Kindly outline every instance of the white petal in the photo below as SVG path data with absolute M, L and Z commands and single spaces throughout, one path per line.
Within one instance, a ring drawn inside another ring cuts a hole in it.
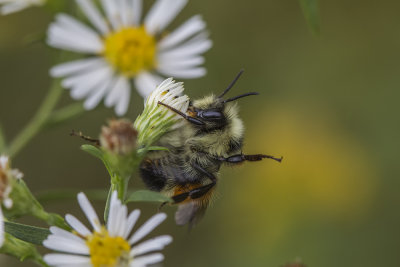
M 137 255 L 141 255 L 146 253 L 155 251 L 160 250 L 162 250 L 164 247 L 172 242 L 172 237 L 167 235 L 163 235 L 165 236 L 159 236 L 155 238 L 148 240 L 145 241 L 133 247 L 130 253 L 131 256 L 136 257 Z
M 119 101 L 120 97 L 123 97 L 125 87 L 130 85 L 126 85 L 128 84 L 127 78 L 126 78 L 122 75 L 118 77 L 113 87 L 112 87 L 105 100 L 105 104 L 108 108 L 109 107 L 116 105 Z
M 90 21 L 102 34 L 107 34 L 109 31 L 108 27 L 106 23 L 95 6 L 94 6 L 92 1 L 90 0 L 76 0 L 77 3 Z
M 58 266 L 67 265 L 68 262 L 68 266 L 76 266 L 76 264 L 88 264 L 86 265 L 80 265 L 83 266 L 91 266 L 90 257 L 85 256 L 71 255 L 62 254 L 56 253 L 52 253 L 50 254 L 46 254 L 43 259 L 48 264 L 52 266 Z
M 131 89 L 129 82 L 126 78 L 125 80 L 126 82 L 124 83 L 120 98 L 119 98 L 118 102 L 115 107 L 115 111 L 117 115 L 122 116 L 127 112 L 129 106 Z
M 92 58 L 76 60 L 60 64 L 55 66 L 50 69 L 50 75 L 53 77 L 61 77 L 69 75 L 78 73 L 82 73 L 82 71 L 85 71 L 90 70 L 101 65 L 101 66 L 106 65 L 104 60 L 105 59 L 97 57 Z
M 67 237 L 55 235 L 53 234 L 54 235 L 49 235 L 46 240 L 43 241 L 43 245 L 48 248 L 54 250 L 61 252 L 71 253 L 72 254 L 89 255 L 89 248 L 88 248 L 83 240 L 80 242 L 74 239 L 69 238 Z
M 127 219 L 125 231 L 122 236 L 126 240 L 129 234 L 132 230 L 140 215 L 140 210 L 136 209 L 137 210 L 132 211 L 129 215 Z
M 75 241 L 79 243 L 85 244 L 85 241 L 80 237 L 74 234 L 63 229 L 59 228 L 55 226 L 51 226 L 50 229 L 49 229 L 52 234 L 62 238 L 69 239 Z
M 158 44 L 158 49 L 164 50 L 174 46 L 203 30 L 206 26 L 205 22 L 202 19 L 200 15 L 195 15 L 175 30 L 173 32 L 162 39 L 160 41 Z
M 4 242 L 4 218 L 2 212 L 1 205 L 0 208 L 0 248 L 1 248 Z
M 132 6 L 128 9 L 131 10 L 129 18 L 129 24 L 133 26 L 138 26 L 140 23 L 141 16 L 142 10 L 142 0 L 130 0 L 130 5 Z
M 128 0 L 117 0 L 117 8 L 119 9 L 119 13 L 121 17 L 121 22 L 124 27 L 129 26 L 129 20 L 130 14 L 129 16 L 130 11 L 128 5 Z
M 134 81 L 135 82 L 135 86 L 138 92 L 142 97 L 146 99 L 149 94 L 156 89 L 157 86 L 161 83 L 163 79 L 159 76 L 148 72 L 140 72 L 136 77 Z
M 77 232 L 82 236 L 87 236 L 91 234 L 90 230 L 83 224 L 74 216 L 69 214 L 68 213 L 65 217 L 66 222 Z
M 168 26 L 170 22 L 171 22 L 187 3 L 187 0 L 158 0 L 152 7 L 148 13 L 144 21 L 145 26 L 146 30 L 149 34 L 153 35 L 160 32 Z
M 187 69 L 181 68 L 158 68 L 158 71 L 163 74 L 167 76 L 172 76 L 178 78 L 186 79 L 190 79 L 197 78 L 205 76 L 206 72 L 206 69 L 202 67 L 198 67 L 198 68 Z
M 160 262 L 164 260 L 164 256 L 160 253 L 153 253 L 155 254 L 150 254 L 148 255 L 135 258 L 131 264 L 130 267 L 141 267 Z
M 102 62 L 96 65 L 93 65 L 91 69 L 88 68 L 84 71 L 80 71 L 79 73 L 73 74 L 67 78 L 63 79 L 61 83 L 63 87 L 68 88 L 79 85 L 80 84 L 88 82 L 88 80 L 87 80 L 90 75 L 98 70 L 108 68 L 110 67 L 104 62 Z
M 71 30 L 61 25 L 56 23 L 52 23 L 48 30 L 48 44 L 55 47 L 64 49 L 78 52 L 91 53 L 100 53 L 103 49 L 103 44 L 100 38 L 89 38 L 78 31 Z
M 165 220 L 167 216 L 166 215 L 165 213 L 158 213 L 152 217 L 135 232 L 129 240 L 130 245 L 135 243 L 141 239 L 149 233 Z
M 112 26 L 114 30 L 118 30 L 121 26 L 121 15 L 119 14 L 117 5 L 116 0 L 101 0 L 101 1 L 103 8 L 104 9 L 108 19 Z
M 195 57 L 179 58 L 173 61 L 159 59 L 157 68 L 158 70 L 163 69 L 167 69 L 171 68 L 176 69 L 182 69 L 191 68 L 200 65 L 204 63 L 204 57 L 200 56 L 193 56 Z M 171 75 L 166 75 L 169 76 L 173 76 Z
M 17 12 L 27 7 L 28 7 L 29 3 L 27 2 L 19 2 L 15 3 L 9 3 L 2 6 L 0 11 L 2 15 L 6 15 L 12 13 Z
M 69 30 L 79 32 L 81 36 L 85 36 L 85 40 L 95 40 L 99 39 L 99 35 L 91 28 L 89 27 L 77 20 L 73 17 L 69 15 L 61 13 L 61 14 L 56 15 L 56 23 Z
M 113 191 L 112 196 L 111 194 L 110 207 L 107 222 L 107 229 L 111 236 L 116 236 L 117 229 L 118 225 L 118 215 L 121 203 L 117 196 L 117 191 Z
M 97 90 L 92 91 L 92 92 L 87 98 L 84 103 L 84 108 L 88 110 L 90 110 L 94 108 L 98 105 L 101 100 L 106 94 L 110 88 L 111 85 L 113 81 L 113 77 L 109 77 L 109 80 L 101 85 Z
M 92 226 L 96 231 L 100 231 L 101 229 L 101 225 L 98 217 L 93 207 L 87 198 L 85 194 L 81 192 L 81 193 L 78 194 L 78 200 L 79 204 L 85 215 L 91 224 Z
M 171 61 L 188 57 L 192 57 L 199 54 L 203 53 L 210 49 L 212 45 L 212 41 L 208 39 L 206 34 L 201 33 L 181 45 L 166 51 L 160 51 L 157 58 L 160 60 Z
M 81 83 L 74 86 L 71 91 L 71 97 L 75 99 L 82 99 L 92 92 L 93 90 L 97 90 L 97 88 L 109 80 L 113 73 L 113 71 L 109 66 L 102 68 L 89 73 L 85 74 L 86 78 L 86 80 Z

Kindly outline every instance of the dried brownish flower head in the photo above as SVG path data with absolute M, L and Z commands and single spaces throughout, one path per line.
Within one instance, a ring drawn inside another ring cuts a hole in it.
M 103 126 L 101 131 L 100 140 L 100 145 L 105 149 L 115 154 L 123 155 L 127 155 L 133 152 L 136 148 L 136 142 L 138 134 L 136 130 L 133 126 L 132 122 L 126 119 L 113 119 L 108 122 L 108 126 Z

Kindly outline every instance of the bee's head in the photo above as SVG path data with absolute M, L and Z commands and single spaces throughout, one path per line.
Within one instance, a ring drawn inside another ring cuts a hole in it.
M 246 93 L 227 99 L 223 98 L 226 93 L 231 89 L 238 79 L 243 72 L 242 69 L 228 87 L 224 90 L 222 94 L 218 96 L 212 95 L 206 97 L 195 101 L 190 105 L 188 111 L 188 116 L 195 117 L 203 122 L 205 124 L 199 126 L 206 129 L 210 130 L 221 129 L 229 122 L 230 112 L 232 106 L 230 102 L 234 101 L 240 98 L 252 95 L 259 95 L 255 92 Z

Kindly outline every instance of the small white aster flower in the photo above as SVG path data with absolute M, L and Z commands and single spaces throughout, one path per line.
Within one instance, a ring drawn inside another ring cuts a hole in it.
M 4 15 L 20 11 L 31 6 L 39 6 L 44 4 L 46 0 L 0 0 L 0 4 L 2 5 L 0 9 L 0 13 Z
M 140 116 L 135 120 L 134 125 L 138 132 L 138 143 L 141 145 L 148 146 L 156 141 L 165 133 L 170 130 L 172 130 L 179 126 L 183 122 L 183 117 L 164 106 L 159 104 L 160 102 L 173 108 L 180 112 L 185 114 L 189 105 L 189 97 L 183 94 L 184 88 L 182 82 L 175 82 L 171 77 L 165 80 L 150 94 L 145 103 L 144 110 Z
M 131 90 L 132 81 L 141 96 L 147 97 L 163 79 L 160 75 L 170 76 L 187 79 L 202 77 L 206 72 L 205 68 L 200 66 L 205 62 L 202 54 L 208 50 L 212 45 L 205 30 L 206 24 L 199 15 L 193 16 L 179 27 L 170 33 L 163 31 L 183 8 L 188 0 L 157 0 L 142 21 L 142 0 L 101 0 L 102 8 L 107 16 L 105 20 L 91 0 L 75 0 L 95 29 L 89 27 L 70 16 L 65 14 L 57 14 L 55 22 L 51 24 L 48 30 L 48 44 L 57 48 L 90 55 L 90 57 L 65 63 L 53 67 L 50 71 L 51 76 L 65 78 L 62 82 L 62 86 L 71 90 L 71 96 L 75 99 L 85 99 L 84 105 L 85 109 L 94 109 L 104 97 L 106 107 L 115 107 L 116 114 L 124 115 L 128 108 Z
M 24 176 L 19 170 L 10 168 L 9 158 L 5 155 L 1 155 L 0 158 L 0 248 L 3 244 L 4 240 L 4 219 L 2 210 L 2 206 L 8 209 L 12 208 L 13 202 L 9 195 L 12 191 L 12 187 L 10 183 L 10 179 L 20 179 Z
M 97 214 L 84 193 L 78 193 L 78 201 L 82 209 L 93 228 L 92 232 L 73 215 L 67 214 L 65 218 L 68 224 L 73 228 L 72 233 L 57 227 L 50 227 L 51 233 L 43 243 L 44 247 L 61 252 L 48 254 L 43 257 L 47 265 L 60 267 L 69 266 L 84 267 L 89 266 L 100 267 L 104 266 L 111 267 L 141 267 L 160 262 L 165 258 L 162 254 L 153 252 L 161 250 L 172 241 L 172 237 L 168 235 L 159 236 L 138 244 L 138 242 L 160 224 L 167 216 L 163 213 L 159 213 L 153 216 L 136 231 L 131 236 L 130 233 L 140 215 L 140 210 L 135 210 L 128 215 L 127 208 L 117 197 L 116 191 L 114 191 L 111 198 L 108 221 L 106 226 L 101 225 Z

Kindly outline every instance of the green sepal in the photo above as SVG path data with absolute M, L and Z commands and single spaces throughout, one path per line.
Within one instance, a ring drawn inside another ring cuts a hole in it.
M 50 233 L 49 229 L 37 227 L 11 222 L 6 221 L 5 224 L 5 232 L 19 239 L 32 244 L 38 245 L 42 245 L 43 242 L 47 237 Z
M 0 248 L 0 253 L 15 257 L 21 261 L 28 260 L 32 260 L 38 263 L 43 266 L 48 266 L 43 260 L 41 256 L 37 250 L 36 250 L 35 246 L 19 239 L 6 232 L 5 235 L 5 240 L 4 244 Z
M 126 203 L 133 202 L 158 202 L 165 203 L 163 202 L 171 203 L 174 201 L 169 197 L 157 192 L 146 190 L 139 190 L 132 193 L 127 197 L 126 202 Z
M 157 146 L 150 146 L 148 147 L 144 147 L 137 150 L 137 154 L 141 156 L 142 156 L 149 151 L 169 151 L 169 149 L 165 147 Z
M 305 18 L 311 30 L 315 35 L 319 35 L 320 30 L 319 19 L 319 15 L 318 0 L 299 0 Z

